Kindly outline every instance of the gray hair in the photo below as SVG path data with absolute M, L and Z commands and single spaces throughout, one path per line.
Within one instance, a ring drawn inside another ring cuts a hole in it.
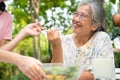
M 78 8 L 82 6 L 83 5 L 90 5 L 91 9 L 91 13 L 93 22 L 93 24 L 97 24 L 96 23 L 99 25 L 97 30 L 95 31 L 100 31 L 104 29 L 103 26 L 104 28 L 103 24 L 105 19 L 104 9 L 100 1 L 101 0 L 83 0 Z

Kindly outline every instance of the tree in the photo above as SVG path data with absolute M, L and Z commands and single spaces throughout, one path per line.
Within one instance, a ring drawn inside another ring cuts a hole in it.
M 39 17 L 40 15 L 43 16 L 44 16 L 45 21 L 49 22 L 48 21 L 50 20 L 47 20 L 48 18 L 46 14 L 44 13 L 48 10 L 46 9 L 50 9 L 52 6 L 56 7 L 58 6 L 65 7 L 65 5 L 64 1 L 60 0 L 61 1 L 54 0 L 56 1 L 52 1 L 44 0 L 43 1 L 37 0 L 24 0 L 24 2 L 22 2 L 19 0 L 14 0 L 14 2 L 10 5 L 13 7 L 9 8 L 12 12 L 13 15 L 14 13 L 14 22 L 15 28 L 14 26 L 13 34 L 14 36 L 18 33 L 21 28 L 27 24 L 31 22 L 35 22 Z M 34 57 L 35 57 L 40 59 L 40 50 L 41 46 L 44 47 L 41 45 L 39 45 L 40 43 L 40 38 L 39 36 L 37 42 L 35 38 L 33 38 L 34 53 Z M 26 48 L 23 46 L 22 45 L 24 45 L 24 42 L 23 44 L 21 45 L 22 47 L 21 49 L 23 49 L 19 52 L 22 52 L 23 53 L 23 55 L 26 50 L 23 50 L 24 49 Z M 36 50 L 36 49 L 38 49 L 38 55 Z M 28 41 L 28 38 L 30 38 L 29 40 L 31 39 L 29 36 L 27 39 Z M 24 38 L 23 42 L 25 40 Z M 38 44 L 37 47 L 36 44 Z M 18 48 L 20 49 L 20 47 Z M 46 25 L 46 22 L 45 23 Z
M 40 0 L 30 0 L 30 12 L 31 18 L 31 22 L 35 22 L 35 19 L 38 19 L 39 22 L 39 18 L 40 4 Z M 34 36 L 33 39 L 33 43 L 34 53 L 34 57 L 38 58 L 40 61 L 40 36 L 38 36 L 38 53 L 36 50 L 36 41 Z

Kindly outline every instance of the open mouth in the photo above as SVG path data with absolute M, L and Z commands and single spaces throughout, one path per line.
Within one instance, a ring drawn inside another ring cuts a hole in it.
M 78 28 L 83 27 L 77 23 L 73 23 L 73 27 L 76 28 Z
M 78 23 L 80 22 L 73 21 L 73 26 L 77 28 L 78 27 L 83 27 Z

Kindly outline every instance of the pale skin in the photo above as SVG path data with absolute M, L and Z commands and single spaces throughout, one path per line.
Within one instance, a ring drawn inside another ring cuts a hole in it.
M 3 39 L 0 41 L 0 47 L 6 44 L 9 40 Z
M 118 48 L 113 48 L 113 51 L 116 52 L 120 52 L 120 49 Z
M 18 43 L 18 42 L 24 38 L 29 35 L 34 36 L 36 36 L 40 34 L 41 30 L 40 23 L 31 23 L 33 24 L 29 24 L 19 32 L 17 36 L 11 41 L 7 44 L 1 47 L 0 50 L 0 61 L 3 62 L 10 63 L 16 65 L 26 76 L 32 80 L 44 80 L 42 79 L 46 78 L 46 76 L 41 67 L 41 62 L 38 60 L 34 58 L 20 55 L 12 52 L 9 52 L 14 49 L 14 48 Z
M 20 41 L 24 38 L 29 35 L 34 36 L 36 36 L 40 34 L 41 30 L 40 26 L 39 28 L 40 24 L 38 23 L 32 23 L 34 24 L 30 24 L 28 25 L 20 31 L 16 37 L 11 41 L 5 45 L 1 47 L 2 49 L 9 50 L 10 51 L 14 49 L 19 42 Z
M 0 62 L 4 62 L 9 63 L 16 65 L 19 69 L 20 70 L 29 78 L 32 80 L 43 80 L 44 77 L 45 79 L 45 74 L 41 68 L 41 62 L 36 59 L 35 59 L 31 57 L 23 56 L 16 53 L 11 52 L 1 49 L 0 50 Z
M 80 7 L 79 8 L 76 13 L 80 16 L 75 17 L 74 15 L 72 21 L 72 26 L 73 26 L 72 28 L 74 33 L 73 38 L 73 40 L 76 46 L 79 47 L 83 46 L 92 36 L 93 35 L 95 30 L 98 28 L 98 24 L 93 24 L 91 13 L 91 10 L 89 5 L 84 5 Z M 60 33 L 56 30 L 48 30 L 47 33 L 47 37 L 50 42 L 51 42 L 53 49 L 53 53 L 52 62 L 57 63 L 63 63 L 63 56 L 61 42 Z M 79 79 L 80 80 L 94 80 L 93 74 L 88 71 L 84 71 L 81 75 Z

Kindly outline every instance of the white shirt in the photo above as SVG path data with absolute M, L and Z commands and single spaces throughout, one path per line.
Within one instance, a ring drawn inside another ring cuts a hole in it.
M 98 57 L 102 55 L 104 55 L 104 52 L 108 58 L 109 57 L 110 57 L 114 59 L 113 51 L 110 37 L 109 36 L 107 33 L 100 31 L 102 32 L 97 32 L 82 46 L 78 48 L 78 46 L 77 48 L 72 38 L 73 34 L 67 35 L 62 37 L 62 43 L 63 51 L 63 55 L 64 63 L 70 65 L 74 65 L 76 64 L 82 66 L 84 65 L 87 69 L 88 68 L 91 66 L 92 62 L 92 58 Z M 113 64 L 114 66 L 114 63 Z

